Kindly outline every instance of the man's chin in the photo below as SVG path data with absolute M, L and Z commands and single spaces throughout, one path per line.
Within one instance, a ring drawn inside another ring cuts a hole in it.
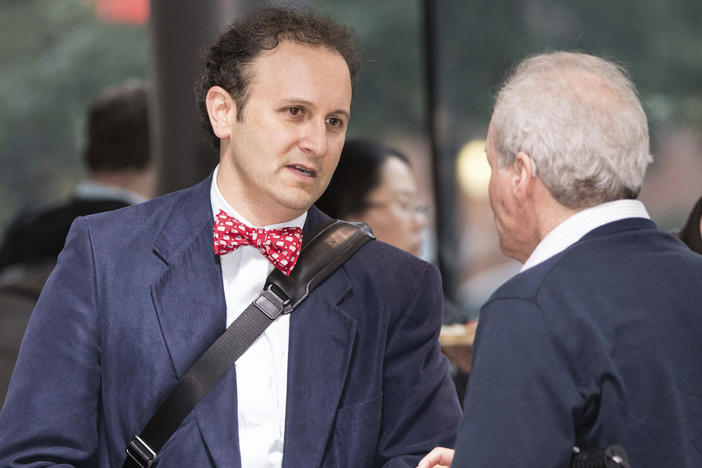
M 308 197 L 304 198 L 297 198 L 281 200 L 278 202 L 279 206 L 281 212 L 285 212 L 290 219 L 293 219 L 299 216 L 308 211 L 313 204 L 316 199 L 317 198 Z
M 287 208 L 292 210 L 307 211 L 317 200 L 321 196 L 321 192 L 307 190 L 297 187 L 293 188 L 288 188 L 287 191 L 280 199 L 281 204 Z

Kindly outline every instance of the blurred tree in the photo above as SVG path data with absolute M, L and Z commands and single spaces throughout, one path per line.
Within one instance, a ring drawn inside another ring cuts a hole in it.
M 422 33 L 421 1 L 387 0 L 380 2 L 372 0 L 362 0 L 352 1 L 317 0 L 308 3 L 352 28 L 359 38 L 363 53 L 363 68 L 354 95 L 352 114 L 349 129 L 349 137 L 361 136 L 381 139 L 389 133 L 397 132 L 409 134 L 426 131 L 426 115 L 424 107 Z
M 702 28 L 698 27 L 702 14 L 702 2 L 694 0 L 676 0 L 665 2 L 654 0 L 596 0 L 569 2 L 553 0 L 445 0 L 439 2 L 440 49 L 440 74 L 442 78 L 442 102 L 449 117 L 444 128 L 448 139 L 457 139 L 456 145 L 484 134 L 490 114 L 493 95 L 507 70 L 524 56 L 548 50 L 577 50 L 607 57 L 625 65 L 637 85 L 649 117 L 653 136 L 668 127 L 683 124 L 696 127 L 702 126 L 702 50 Z
M 702 127 L 702 29 L 697 24 L 702 15 L 702 2 L 695 0 L 636 0 L 563 2 L 556 0 L 437 0 L 438 30 L 439 118 L 442 146 L 450 156 L 467 140 L 484 136 L 495 90 L 508 68 L 525 55 L 551 49 L 575 49 L 607 56 L 625 63 L 636 81 L 650 119 L 654 146 L 659 133 L 681 124 L 694 128 Z M 85 106 L 100 90 L 129 76 L 146 77 L 148 68 L 148 32 L 145 25 L 104 24 L 98 20 L 91 0 L 3 0 L 0 4 L 0 225 L 22 204 L 51 200 L 66 194 L 81 175 L 79 144 Z M 332 15 L 356 30 L 364 47 L 364 68 L 355 94 L 349 136 L 386 137 L 391 134 L 421 136 L 426 128 L 422 40 L 422 10 L 420 0 L 350 1 L 311 0 L 303 1 Z

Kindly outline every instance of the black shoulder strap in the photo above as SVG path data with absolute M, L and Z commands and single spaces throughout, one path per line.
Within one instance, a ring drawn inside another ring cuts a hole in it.
M 348 259 L 359 248 L 373 237 L 367 225 L 334 220 L 312 234 L 305 236 L 299 258 L 290 276 L 286 277 L 276 268 L 268 277 L 263 291 L 187 371 L 161 404 L 140 435 L 133 437 L 126 450 L 127 457 L 123 468 L 149 467 L 155 462 L 158 452 L 201 398 L 206 394 L 248 348 L 279 315 L 292 312 L 308 295 L 317 286 Z

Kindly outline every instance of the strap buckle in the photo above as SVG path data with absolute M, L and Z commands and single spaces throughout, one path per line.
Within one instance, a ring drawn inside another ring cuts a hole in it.
M 156 459 L 157 453 L 138 436 L 135 436 L 129 443 L 126 450 L 128 457 L 132 459 L 136 464 L 142 468 L 148 468 L 152 466 Z
M 280 315 L 284 313 L 290 304 L 291 300 L 280 287 L 273 283 L 269 283 L 259 296 L 254 301 L 254 305 L 270 319 L 275 320 Z

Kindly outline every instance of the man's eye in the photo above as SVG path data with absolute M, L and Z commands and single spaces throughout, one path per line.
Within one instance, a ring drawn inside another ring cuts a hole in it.
M 292 116 L 298 116 L 302 115 L 303 111 L 301 108 L 297 107 L 291 107 L 287 109 L 287 113 Z
M 344 124 L 343 120 L 336 118 L 332 117 L 327 119 L 328 124 L 332 127 L 337 128 L 343 128 Z

